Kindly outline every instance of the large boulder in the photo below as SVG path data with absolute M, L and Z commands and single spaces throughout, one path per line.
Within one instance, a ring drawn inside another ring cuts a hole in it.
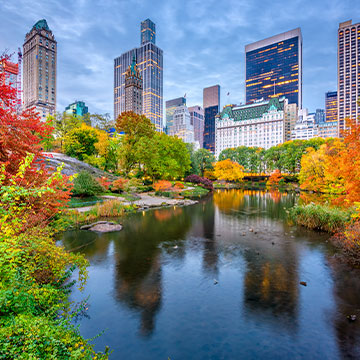
M 102 233 L 113 232 L 122 230 L 122 226 L 119 224 L 113 222 L 103 221 L 98 221 L 98 222 L 87 225 L 80 227 L 81 230 L 87 230 Z
M 47 167 L 56 168 L 64 164 L 62 171 L 63 174 L 68 176 L 73 175 L 80 172 L 84 170 L 88 172 L 96 178 L 102 177 L 106 177 L 111 180 L 115 180 L 117 178 L 115 175 L 108 173 L 90 165 L 75 158 L 70 157 L 60 153 L 48 152 L 44 152 L 43 155 L 45 158 L 45 163 Z

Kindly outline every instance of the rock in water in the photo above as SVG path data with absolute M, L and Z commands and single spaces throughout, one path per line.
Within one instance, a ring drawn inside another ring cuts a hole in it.
M 307 286 L 307 283 L 303 281 L 300 281 L 300 285 Z
M 122 226 L 113 222 L 103 221 L 99 221 L 97 222 L 89 225 L 85 225 L 80 228 L 82 230 L 87 230 L 102 233 L 113 232 L 122 230 Z

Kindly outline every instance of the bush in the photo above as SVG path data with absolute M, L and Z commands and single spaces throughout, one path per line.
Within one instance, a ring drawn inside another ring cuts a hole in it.
M 142 182 L 142 181 L 136 178 L 133 178 L 129 180 L 124 184 L 124 191 L 129 192 L 137 192 L 140 190 L 141 192 Z
M 345 225 L 351 218 L 351 212 L 352 211 L 326 205 L 322 205 L 316 204 L 311 203 L 306 205 L 297 205 L 290 209 L 289 213 L 292 220 L 296 223 L 311 229 L 315 229 L 329 232 L 334 233 L 342 229 Z
M 191 174 L 193 175 L 190 175 L 185 178 L 185 182 L 189 182 L 191 183 L 198 184 L 204 188 L 208 190 L 213 190 L 213 185 L 212 181 L 206 178 L 201 177 L 195 174 Z
M 109 190 L 110 184 L 111 186 L 111 181 L 109 181 L 109 179 L 105 177 L 101 177 L 96 179 L 99 184 L 106 190 Z
M 177 182 L 174 184 L 174 188 L 177 189 L 184 189 L 184 184 L 179 182 Z
M 91 174 L 86 171 L 81 171 L 78 175 L 74 180 L 74 185 L 72 191 L 73 195 L 80 196 L 93 196 L 98 194 L 104 191 L 104 188 L 93 178 Z
M 201 183 L 201 179 L 203 179 L 201 177 L 195 174 L 190 174 L 192 175 L 187 176 L 184 181 L 187 182 L 188 182 L 192 183 L 197 184 Z
M 124 191 L 125 184 L 130 180 L 123 178 L 119 178 L 112 182 L 111 187 L 111 191 L 116 192 L 120 192 Z
M 171 182 L 165 180 L 161 180 L 159 181 L 153 185 L 153 189 L 154 188 L 156 192 L 163 192 L 168 191 L 172 189 L 172 185 Z

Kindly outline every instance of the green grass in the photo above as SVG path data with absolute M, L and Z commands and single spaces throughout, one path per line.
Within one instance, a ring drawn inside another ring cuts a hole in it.
M 204 187 L 199 186 L 195 186 L 195 188 L 190 190 L 185 190 L 181 192 L 182 193 L 180 194 L 186 198 L 199 198 L 204 196 L 208 194 L 209 192 L 209 190 L 202 188 Z
M 69 208 L 77 208 L 82 207 L 95 205 L 96 203 L 103 202 L 103 199 L 100 198 L 95 196 L 92 196 L 88 197 L 82 197 L 84 198 L 77 197 L 73 197 L 69 200 L 68 205 Z
M 314 204 L 313 203 L 305 205 L 297 205 L 289 210 L 289 215 L 292 220 L 297 224 L 304 226 L 310 229 L 322 230 L 327 232 L 334 233 L 340 230 L 344 227 L 346 223 L 350 221 L 351 217 L 352 209 L 344 209 L 327 205 Z

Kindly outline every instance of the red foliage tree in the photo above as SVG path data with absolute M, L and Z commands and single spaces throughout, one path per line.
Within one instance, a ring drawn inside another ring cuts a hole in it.
M 41 141 L 50 136 L 53 130 L 46 122 L 42 122 L 36 112 L 32 109 L 25 110 L 19 113 L 15 107 L 16 89 L 6 82 L 6 73 L 0 70 L 0 166 L 5 166 L 5 174 L 4 185 L 9 185 L 9 179 L 18 173 L 19 166 L 28 154 L 35 154 L 30 167 L 26 171 L 24 176 L 21 180 L 21 186 L 29 188 L 34 188 L 42 186 L 46 184 L 50 174 L 51 169 L 47 169 L 42 154 Z M 41 198 L 35 196 L 31 201 L 32 211 L 28 217 L 27 224 L 32 226 L 46 223 L 53 216 L 64 206 L 69 198 L 71 188 L 68 177 L 62 176 L 53 181 L 51 185 L 52 190 L 44 194 Z M 0 61 L 10 58 L 6 55 L 0 55 Z

